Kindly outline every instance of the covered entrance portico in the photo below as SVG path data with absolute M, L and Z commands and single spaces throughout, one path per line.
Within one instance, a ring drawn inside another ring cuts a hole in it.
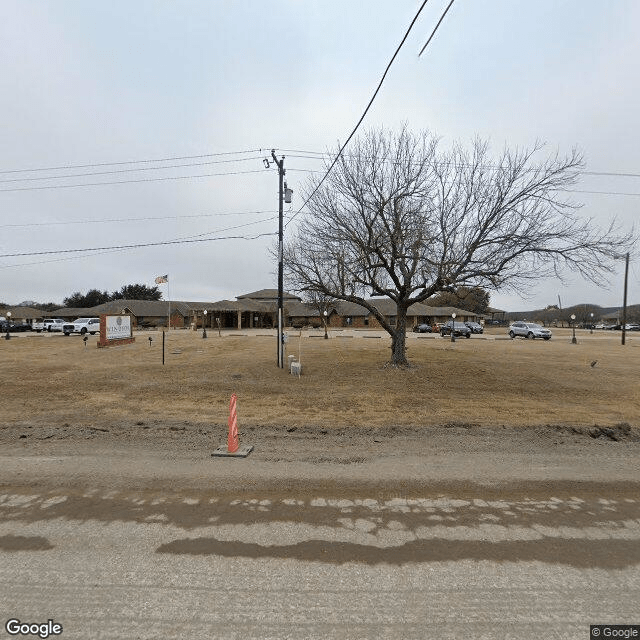
M 235 329 L 258 328 L 271 328 L 275 327 L 274 318 L 275 310 L 271 311 L 266 305 L 250 301 L 232 301 L 225 300 L 204 305 L 207 312 L 206 316 L 199 316 L 199 320 L 208 328 Z

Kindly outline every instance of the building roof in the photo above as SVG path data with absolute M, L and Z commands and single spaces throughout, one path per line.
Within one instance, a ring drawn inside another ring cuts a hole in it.
M 234 301 L 226 300 L 210 303 L 206 306 L 207 310 L 226 312 L 246 312 L 270 312 L 274 310 L 270 304 L 249 299 L 243 299 Z
M 278 301 L 278 289 L 262 289 L 254 292 L 241 295 L 236 297 L 237 300 L 250 299 L 261 301 Z M 303 301 L 300 297 L 288 292 L 283 292 L 283 300 L 294 300 Z
M 91 308 L 80 308 L 62 307 L 48 314 L 49 316 L 54 318 L 58 317 L 67 318 L 71 317 L 75 318 L 84 317 L 91 317 L 97 315 Z
M 436 307 L 424 306 L 427 310 L 424 315 L 429 315 L 439 317 L 451 317 L 454 312 L 457 317 L 462 316 L 472 316 L 474 317 L 478 315 L 475 312 L 454 307 L 449 306 L 443 307 Z
M 291 300 L 286 303 L 287 314 L 292 317 L 315 317 L 320 318 L 320 313 L 319 308 L 315 305 L 311 303 L 294 300 Z M 330 308 L 336 305 L 329 305 Z
M 0 310 L 0 316 L 6 316 L 6 312 L 11 312 L 12 317 L 17 318 L 33 319 L 46 317 L 51 314 L 48 312 L 30 307 L 22 306 L 9 306 Z
M 167 316 L 170 308 L 172 314 L 177 312 L 184 316 L 191 315 L 191 309 L 186 302 L 178 301 L 166 301 L 132 300 L 120 299 L 111 301 L 89 308 L 62 308 L 55 311 L 52 315 L 77 316 L 75 317 L 90 316 L 96 316 L 107 313 L 131 313 L 136 316 Z
M 442 317 L 450 317 L 453 312 L 458 316 L 476 316 L 473 312 L 463 310 L 453 307 L 433 307 L 420 303 L 415 303 L 407 309 L 407 315 L 411 317 L 423 316 Z M 367 316 L 371 313 L 368 309 L 355 303 L 343 301 L 337 301 L 336 306 L 338 312 L 343 316 Z M 367 299 L 383 316 L 395 316 L 397 312 L 396 304 L 391 299 L 385 298 Z
M 277 290 L 271 289 L 238 296 L 236 300 L 224 300 L 212 302 L 196 301 L 169 301 L 131 300 L 124 299 L 111 301 L 91 308 L 61 308 L 47 315 L 67 317 L 78 317 L 95 316 L 106 313 L 131 314 L 138 317 L 160 317 L 167 316 L 170 308 L 172 315 L 177 313 L 187 318 L 206 309 L 209 312 L 247 312 L 272 313 L 276 311 L 277 299 Z M 473 312 L 451 307 L 434 307 L 419 303 L 415 303 L 408 308 L 408 317 L 428 316 L 433 317 L 450 317 L 454 312 L 458 316 L 476 316 Z M 314 304 L 302 301 L 299 297 L 287 293 L 284 297 L 288 315 L 295 317 L 320 317 L 320 312 Z M 353 302 L 334 300 L 328 307 L 343 317 L 354 316 L 367 316 L 372 313 L 363 306 Z M 375 306 L 383 316 L 395 316 L 397 312 L 396 305 L 390 298 L 373 298 L 366 301 Z M 269 297 L 272 293 L 276 294 L 276 299 Z

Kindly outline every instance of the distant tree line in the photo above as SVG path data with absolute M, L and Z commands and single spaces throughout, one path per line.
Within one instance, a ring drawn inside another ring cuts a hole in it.
M 577 326 L 587 326 L 602 322 L 604 316 L 616 315 L 621 319 L 623 310 L 616 308 L 603 308 L 599 305 L 589 304 L 579 304 L 561 309 L 556 305 L 551 305 L 545 308 L 532 311 L 516 312 L 507 313 L 508 321 L 521 320 L 536 321 L 548 326 L 570 327 L 573 323 Z M 627 322 L 640 322 L 640 305 L 630 305 L 627 309 Z M 575 314 L 575 320 L 570 319 Z
M 63 306 L 76 308 L 81 307 L 92 307 L 112 301 L 123 299 L 148 300 L 162 300 L 162 295 L 157 286 L 150 287 L 143 284 L 129 284 L 121 287 L 121 289 L 110 294 L 106 291 L 101 291 L 97 289 L 91 289 L 85 295 L 80 292 L 76 292 L 63 300 Z

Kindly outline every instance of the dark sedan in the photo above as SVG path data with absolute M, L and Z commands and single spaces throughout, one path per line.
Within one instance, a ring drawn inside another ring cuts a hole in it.
M 462 322 L 457 322 L 449 321 L 441 327 L 440 332 L 442 337 L 447 335 L 451 335 L 452 331 L 454 336 L 463 336 L 466 338 L 471 338 L 471 330 L 466 324 Z
M 427 324 L 419 324 L 413 327 L 413 332 L 422 333 L 431 333 L 432 329 L 431 325 Z
M 477 334 L 482 334 L 483 332 L 483 326 L 480 324 L 476 322 L 470 321 L 465 322 L 466 326 L 468 326 L 472 333 Z

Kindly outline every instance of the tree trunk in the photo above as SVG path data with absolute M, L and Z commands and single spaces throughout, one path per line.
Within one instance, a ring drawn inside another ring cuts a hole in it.
M 397 308 L 396 325 L 394 333 L 392 335 L 392 343 L 391 347 L 392 353 L 391 364 L 395 366 L 408 366 L 409 363 L 406 357 L 406 315 L 407 309 L 399 306 Z

